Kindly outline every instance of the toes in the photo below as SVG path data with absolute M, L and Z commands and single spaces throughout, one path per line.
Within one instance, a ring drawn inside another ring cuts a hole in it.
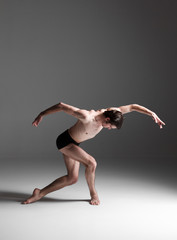
M 100 204 L 99 200 L 91 200 L 90 203 L 92 205 L 99 205 Z
M 29 204 L 30 202 L 31 201 L 27 200 L 23 202 L 21 203 L 23 204 Z

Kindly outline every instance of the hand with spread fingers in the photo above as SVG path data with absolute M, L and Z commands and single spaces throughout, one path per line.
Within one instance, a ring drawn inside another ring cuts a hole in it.
M 155 113 L 152 113 L 152 117 L 154 121 L 158 124 L 161 129 L 164 127 L 162 126 L 166 124 L 161 120 L 160 119 Z

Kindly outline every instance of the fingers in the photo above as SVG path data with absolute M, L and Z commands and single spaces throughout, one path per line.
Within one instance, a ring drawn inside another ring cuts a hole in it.
M 40 115 L 38 116 L 37 117 L 33 122 L 32 125 L 36 127 L 38 126 L 42 119 L 42 117 Z
M 38 126 L 38 125 L 37 121 L 35 121 L 31 124 L 36 127 Z
M 158 117 L 154 116 L 152 117 L 155 122 L 157 123 L 157 118 Z
M 161 121 L 157 124 L 160 126 L 160 129 L 164 128 L 163 127 L 164 124 L 165 126 L 165 123 Z
M 166 124 L 158 118 L 159 117 L 155 115 L 154 114 L 153 119 L 155 122 L 156 123 L 159 125 L 160 129 L 162 129 L 164 127 L 162 126 Z
M 160 119 L 157 115 L 154 114 L 153 117 L 152 117 L 156 124 L 157 123 L 161 129 L 162 128 L 164 127 L 162 126 L 166 124 L 162 121 Z
M 166 124 L 162 121 L 160 122 L 164 125 Z

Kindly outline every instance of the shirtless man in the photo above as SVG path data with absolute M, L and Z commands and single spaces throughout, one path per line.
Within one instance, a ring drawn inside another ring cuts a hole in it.
M 95 172 L 97 163 L 94 158 L 82 149 L 79 145 L 81 143 L 96 136 L 103 128 L 112 129 L 118 129 L 121 127 L 123 120 L 123 115 L 130 112 L 135 111 L 151 116 L 156 123 L 162 128 L 165 123 L 161 121 L 155 113 L 148 109 L 144 107 L 137 104 L 132 104 L 119 107 L 113 107 L 105 109 L 97 110 L 90 110 L 90 111 L 77 108 L 67 104 L 61 102 L 53 106 L 40 113 L 36 118 L 32 124 L 33 126 L 37 127 L 40 122 L 42 121 L 43 117 L 49 114 L 62 111 L 77 118 L 77 122 L 70 128 L 60 135 L 58 137 L 56 143 L 59 150 L 63 155 L 67 170 L 67 175 L 60 177 L 50 184 L 42 189 L 35 188 L 32 195 L 27 200 L 22 203 L 24 204 L 28 204 L 36 201 L 47 195 L 47 194 L 73 184 L 77 182 L 79 172 L 80 162 L 85 166 L 85 175 L 88 185 L 90 192 L 91 199 L 89 204 L 95 205 L 99 205 L 100 201 L 97 192 L 95 188 Z

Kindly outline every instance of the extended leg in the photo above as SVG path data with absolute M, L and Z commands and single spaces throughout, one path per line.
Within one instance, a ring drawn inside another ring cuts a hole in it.
M 34 189 L 32 196 L 22 203 L 25 204 L 26 204 L 34 202 L 40 199 L 49 193 L 60 189 L 64 187 L 68 186 L 77 182 L 79 171 L 80 163 L 68 157 L 63 154 L 64 159 L 67 170 L 67 175 L 64 176 L 57 179 L 50 184 L 44 188 L 40 190 L 39 188 Z

